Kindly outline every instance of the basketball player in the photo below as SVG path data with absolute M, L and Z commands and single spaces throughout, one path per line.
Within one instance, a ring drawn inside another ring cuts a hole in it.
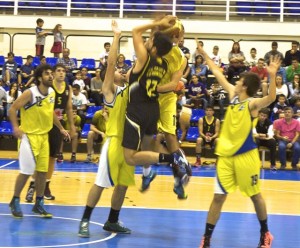
M 70 131 L 70 138 L 74 137 L 76 130 L 73 119 L 72 100 L 72 87 L 66 84 L 64 80 L 66 76 L 66 67 L 62 64 L 58 64 L 53 67 L 54 73 L 53 88 L 55 92 L 55 98 L 54 111 L 56 114 L 58 119 L 62 124 L 64 114 L 67 113 L 68 121 L 71 128 Z M 62 140 L 62 136 L 59 129 L 53 124 L 53 128 L 50 130 L 49 135 L 50 157 L 45 190 L 44 194 L 44 198 L 48 200 L 53 200 L 56 198 L 51 193 L 50 187 L 50 183 L 54 170 L 56 157 L 57 157 Z M 27 202 L 32 202 L 35 189 L 34 178 L 30 183 L 27 193 L 25 198 Z
M 260 79 L 255 73 L 245 73 L 240 75 L 239 81 L 237 81 L 235 86 L 229 83 L 225 77 L 203 49 L 197 42 L 198 52 L 203 55 L 209 67 L 222 87 L 228 92 L 231 105 L 227 109 L 227 111 L 216 147 L 216 154 L 218 155 L 217 166 L 217 174 L 215 182 L 215 192 L 213 200 L 208 213 L 205 231 L 200 248 L 209 248 L 212 234 L 216 224 L 220 216 L 220 212 L 228 194 L 236 190 L 237 186 L 244 195 L 251 198 L 261 227 L 260 233 L 261 233 L 258 247 L 262 247 L 267 248 L 271 247 L 273 237 L 268 229 L 266 204 L 260 192 L 260 168 L 261 164 L 257 147 L 252 135 L 253 121 L 258 115 L 259 110 L 275 101 L 276 97 L 276 90 L 275 77 L 281 62 L 278 57 L 271 58 L 270 63 L 267 69 L 269 73 L 270 80 L 269 89 L 269 95 L 262 98 L 253 98 L 260 86 Z
M 45 186 L 46 176 L 48 170 L 49 158 L 49 149 L 48 134 L 54 123 L 59 129 L 62 134 L 68 135 L 66 130 L 64 130 L 54 112 L 55 93 L 51 87 L 53 81 L 52 68 L 48 65 L 43 65 L 36 68 L 34 76 L 38 85 L 27 90 L 14 102 L 9 111 L 10 120 L 12 124 L 15 136 L 20 139 L 19 148 L 19 158 L 20 172 L 16 180 L 13 198 L 12 199 L 9 205 L 10 206 L 12 215 L 17 218 L 22 218 L 23 214 L 20 205 L 20 194 L 30 176 L 36 171 L 36 201 L 32 211 L 45 218 L 52 218 L 52 214 L 48 213 L 44 208 L 44 201 L 43 199 Z M 17 111 L 21 108 L 21 126 L 19 127 L 17 116 Z

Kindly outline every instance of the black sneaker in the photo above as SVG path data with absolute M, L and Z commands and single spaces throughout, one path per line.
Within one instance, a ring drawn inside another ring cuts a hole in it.
M 30 182 L 29 189 L 28 187 L 27 193 L 25 198 L 26 202 L 30 202 L 29 203 L 33 202 L 34 193 L 35 191 L 35 187 L 34 182 Z
M 40 215 L 41 217 L 46 218 L 52 218 L 52 214 L 47 212 L 44 208 L 44 201 L 42 198 L 41 200 L 37 200 L 32 210 L 32 212 Z
M 51 192 L 49 184 L 50 184 L 50 181 L 49 181 L 45 183 L 47 184 L 46 185 L 44 193 L 44 199 L 49 200 L 55 200 L 55 196 L 52 195 Z
M 179 178 L 175 178 L 175 182 L 173 190 L 179 200 L 184 200 L 188 198 L 188 195 L 186 194 L 183 186 L 180 179 Z
M 178 149 L 177 151 L 173 153 L 174 157 L 174 161 L 172 165 L 174 168 L 174 165 L 176 170 L 179 174 L 177 175 L 181 178 L 183 178 L 184 173 L 185 174 L 189 177 L 193 175 L 192 174 L 191 166 L 187 160 L 184 153 L 181 149 Z M 188 180 L 182 182 L 184 185 L 188 183 Z M 181 171 L 181 173 L 178 172 Z
M 23 214 L 20 206 L 20 198 L 13 198 L 10 203 L 9 206 L 11 210 L 12 215 L 16 218 L 23 218 Z
M 61 153 L 59 153 L 57 157 L 57 161 L 58 163 L 62 163 L 64 161 L 63 154 Z
M 72 153 L 70 161 L 71 163 L 75 163 L 76 161 L 76 156 L 77 155 L 73 154 Z
M 117 233 L 124 234 L 131 234 L 131 230 L 128 228 L 124 226 L 123 226 L 121 222 L 112 223 L 108 221 L 104 224 L 103 229 L 106 231 Z
M 80 237 L 86 238 L 90 237 L 89 228 L 89 221 L 87 219 L 83 219 L 80 223 L 78 235 Z
M 200 246 L 199 248 L 210 248 L 210 237 L 204 236 L 203 235 Z

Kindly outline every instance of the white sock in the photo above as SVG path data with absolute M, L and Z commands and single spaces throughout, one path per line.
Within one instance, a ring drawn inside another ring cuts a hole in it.
M 151 169 L 151 167 L 145 168 L 144 166 L 143 168 L 143 174 L 146 178 L 150 173 Z

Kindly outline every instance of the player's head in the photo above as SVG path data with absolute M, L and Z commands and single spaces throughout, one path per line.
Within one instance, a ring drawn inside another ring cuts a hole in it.
M 66 69 L 65 65 L 64 65 L 60 63 L 58 64 L 56 64 L 53 68 L 54 73 L 54 77 L 57 82 L 63 82 L 65 79 L 66 73 Z
M 246 94 L 250 97 L 254 96 L 260 87 L 261 80 L 257 74 L 251 72 L 248 72 L 240 74 L 240 79 L 241 80 L 237 81 L 236 87 L 241 87 L 246 90 Z
M 205 112 L 206 116 L 210 117 L 214 115 L 214 107 L 211 105 L 207 105 L 205 109 Z
M 161 57 L 167 54 L 172 49 L 173 45 L 173 44 L 169 36 L 160 32 L 156 32 L 153 37 L 152 41 L 152 45 L 149 52 L 153 55 L 154 54 L 159 57 Z
M 36 85 L 38 85 L 38 87 L 41 83 L 48 87 L 52 86 L 53 78 L 53 71 L 52 67 L 48 64 L 44 64 L 46 65 L 41 65 L 36 68 L 34 75 L 34 77 L 36 81 Z

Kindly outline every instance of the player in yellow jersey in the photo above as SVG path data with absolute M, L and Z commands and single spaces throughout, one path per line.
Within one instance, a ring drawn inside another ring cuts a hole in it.
M 51 87 L 53 82 L 52 68 L 48 65 L 43 65 L 36 68 L 34 76 L 37 82 L 37 85 L 27 90 L 14 102 L 9 111 L 10 120 L 12 124 L 14 133 L 15 136 L 20 139 L 19 146 L 19 158 L 20 172 L 16 180 L 13 198 L 12 199 L 9 205 L 13 216 L 17 218 L 22 218 L 23 214 L 20 205 L 20 194 L 30 176 L 36 171 L 36 201 L 32 211 L 46 218 L 50 218 L 53 216 L 44 209 L 44 203 L 43 199 L 47 172 L 48 171 L 49 157 L 49 152 L 48 133 L 54 123 L 60 130 L 62 134 L 67 135 L 67 131 L 64 130 L 54 112 L 55 93 Z M 21 126 L 19 127 L 16 113 L 21 108 Z
M 134 167 L 127 165 L 124 159 L 123 150 L 121 145 L 123 136 L 125 118 L 125 114 L 128 98 L 128 91 L 124 76 L 117 71 L 115 71 L 115 66 L 117 59 L 117 53 L 119 41 L 121 33 L 116 22 L 112 20 L 112 29 L 114 33 L 113 43 L 108 57 L 106 73 L 102 88 L 104 99 L 104 103 L 109 109 L 109 116 L 106 127 L 106 141 L 102 147 L 99 164 L 98 171 L 96 178 L 95 183 L 90 190 L 88 197 L 86 206 L 80 224 L 78 236 L 86 238 L 90 236 L 89 229 L 89 222 L 92 212 L 99 200 L 104 189 L 114 186 L 114 191 L 111 200 L 111 208 L 108 220 L 102 228 L 107 231 L 119 233 L 130 234 L 131 230 L 122 225 L 118 220 L 119 215 L 126 193 L 128 186 L 134 185 Z
M 203 55 L 209 67 L 222 87 L 227 91 L 229 95 L 230 105 L 227 110 L 216 148 L 216 154 L 218 155 L 217 166 L 217 173 L 215 183 L 215 194 L 208 213 L 205 232 L 201 242 L 200 248 L 209 248 L 212 234 L 216 224 L 220 216 L 220 213 L 228 193 L 234 192 L 238 186 L 240 191 L 246 196 L 251 198 L 255 208 L 257 216 L 261 226 L 261 233 L 258 247 L 270 248 L 272 243 L 273 237 L 268 229 L 266 204 L 260 192 L 260 162 L 258 150 L 252 134 L 252 130 L 254 126 L 254 121 L 257 116 L 260 109 L 269 105 L 276 100 L 276 88 L 275 77 L 281 62 L 278 57 L 271 58 L 269 66 L 267 68 L 270 78 L 269 91 L 269 95 L 262 98 L 253 98 L 260 85 L 260 79 L 256 74 L 248 72 L 241 75 L 235 86 L 229 83 L 225 77 L 203 49 L 197 42 L 198 52 Z

